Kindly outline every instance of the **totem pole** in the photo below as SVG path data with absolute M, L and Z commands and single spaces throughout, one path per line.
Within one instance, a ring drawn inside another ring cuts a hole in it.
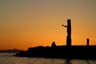
M 67 28 L 67 38 L 66 42 L 68 47 L 72 46 L 71 45 L 71 19 L 68 19 L 67 21 L 67 25 L 61 25 Z

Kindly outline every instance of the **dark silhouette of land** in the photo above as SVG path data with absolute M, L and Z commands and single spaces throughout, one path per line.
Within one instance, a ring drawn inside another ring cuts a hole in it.
M 16 54 L 16 56 L 19 56 L 24 57 L 22 56 L 31 57 L 39 57 L 52 58 L 60 58 L 73 59 L 96 59 L 96 46 L 88 46 L 90 47 L 84 46 L 73 46 L 69 48 L 66 46 L 61 46 L 51 47 L 47 47 L 37 46 L 39 47 L 30 48 L 26 51 L 22 51 Z
M 21 51 L 22 50 L 16 49 L 10 49 L 8 50 L 0 50 L 0 53 L 17 53 Z
M 69 18 L 67 21 L 67 26 L 65 25 L 61 25 L 67 28 L 67 37 L 66 41 L 67 45 L 63 46 L 65 45 L 60 46 L 56 46 L 55 42 L 52 42 L 52 43 L 51 47 L 47 47 L 49 46 L 45 47 L 41 46 L 30 48 L 29 47 L 27 51 L 21 51 L 14 56 L 28 57 L 37 57 L 52 58 L 63 58 L 67 59 L 66 62 L 66 63 L 70 63 L 71 64 L 70 61 L 72 59 L 88 59 L 86 60 L 92 59 L 96 59 L 96 46 L 95 45 L 91 46 L 93 45 L 89 45 L 89 38 L 87 38 L 87 40 L 86 45 L 83 45 L 79 46 L 81 45 L 77 45 L 71 46 L 72 41 L 71 43 L 72 39 L 71 38 L 71 21 Z

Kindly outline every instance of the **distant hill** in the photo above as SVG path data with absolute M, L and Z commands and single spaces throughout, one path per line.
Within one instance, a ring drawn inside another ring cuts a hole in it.
M 17 53 L 21 51 L 22 50 L 16 49 L 10 49 L 8 50 L 0 50 L 0 53 Z

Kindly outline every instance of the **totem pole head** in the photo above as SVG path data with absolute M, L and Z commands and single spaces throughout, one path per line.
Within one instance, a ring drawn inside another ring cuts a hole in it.
M 67 19 L 68 24 L 71 24 L 71 19 Z

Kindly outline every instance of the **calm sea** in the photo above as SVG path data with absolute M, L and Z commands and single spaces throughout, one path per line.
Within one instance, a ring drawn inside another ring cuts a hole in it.
M 74 59 L 69 62 L 69 63 L 65 61 L 67 60 L 64 59 L 56 59 L 42 58 L 35 58 L 21 57 L 17 57 L 11 56 L 16 53 L 0 53 L 0 64 L 96 64 L 96 59 L 95 61 L 91 60 L 78 60 Z

